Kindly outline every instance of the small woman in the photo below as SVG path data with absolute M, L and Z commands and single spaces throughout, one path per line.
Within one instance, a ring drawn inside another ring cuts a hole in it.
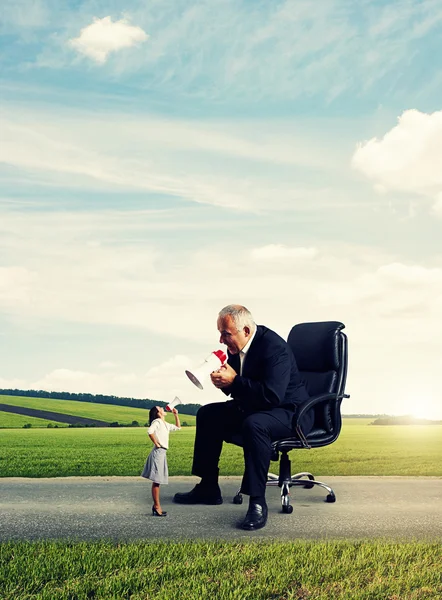
M 167 511 L 162 511 L 160 503 L 160 484 L 168 484 L 168 469 L 166 453 L 168 448 L 169 440 L 169 431 L 180 430 L 180 420 L 176 408 L 171 408 L 175 418 L 175 425 L 170 424 L 165 421 L 165 412 L 163 408 L 159 406 L 155 406 L 150 409 L 148 434 L 154 445 L 154 446 L 147 459 L 141 476 L 152 481 L 152 495 L 153 501 L 152 516 L 164 517 L 167 515 Z

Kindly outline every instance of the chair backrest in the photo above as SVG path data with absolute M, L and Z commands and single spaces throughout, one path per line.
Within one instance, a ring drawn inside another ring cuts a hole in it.
M 315 419 L 314 426 L 311 436 L 317 436 L 326 433 L 338 433 L 341 426 L 340 405 L 342 398 L 336 399 L 344 393 L 347 373 L 347 336 L 341 331 L 345 327 L 343 323 L 335 321 L 303 323 L 294 326 L 288 337 L 288 343 L 294 353 L 300 373 L 310 396 L 315 396 L 328 393 L 336 394 L 335 398 L 320 404 L 315 408 Z

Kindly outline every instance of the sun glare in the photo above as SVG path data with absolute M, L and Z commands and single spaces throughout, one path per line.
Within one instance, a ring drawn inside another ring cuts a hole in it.
M 404 404 L 403 413 L 419 419 L 442 420 L 442 398 L 437 398 L 434 396 L 427 393 L 422 393 L 422 396 L 417 393 L 412 398 L 410 397 Z

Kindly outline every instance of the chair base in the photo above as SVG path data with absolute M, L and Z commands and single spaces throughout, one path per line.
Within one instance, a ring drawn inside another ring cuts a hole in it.
M 324 488 L 328 493 L 324 502 L 333 503 L 337 500 L 335 494 L 332 488 L 326 484 L 315 479 L 311 473 L 303 472 L 296 474 L 285 480 L 284 479 L 280 485 L 279 476 L 271 473 L 268 474 L 268 480 L 266 484 L 267 487 L 275 487 L 277 486 L 281 488 L 281 504 L 283 513 L 291 514 L 293 511 L 293 507 L 290 503 L 290 487 L 303 487 L 306 489 L 310 489 L 316 486 Z M 242 494 L 239 490 L 233 499 L 233 504 L 242 504 L 243 500 Z
M 323 482 L 316 480 L 312 474 L 307 472 L 301 472 L 290 477 L 290 479 L 284 479 L 280 485 L 279 477 L 269 473 L 268 480 L 266 485 L 270 487 L 275 486 L 281 487 L 281 497 L 282 511 L 286 513 L 291 513 L 293 509 L 290 503 L 290 487 L 302 487 L 309 490 L 315 486 L 323 487 L 328 493 L 325 500 L 328 503 L 333 503 L 337 500 L 335 494 L 332 488 Z
M 281 488 L 281 498 L 282 512 L 289 514 L 293 512 L 293 508 L 290 504 L 290 487 L 303 487 L 307 489 L 311 489 L 315 486 L 323 487 L 328 493 L 325 500 L 328 503 L 334 503 L 336 499 L 335 493 L 331 487 L 324 483 L 316 480 L 312 474 L 308 472 L 301 472 L 291 476 L 291 462 L 288 456 L 288 451 L 282 450 L 280 461 L 280 471 L 278 476 L 269 472 L 266 486 L 277 486 Z M 240 489 L 232 501 L 236 504 L 242 504 L 243 498 Z

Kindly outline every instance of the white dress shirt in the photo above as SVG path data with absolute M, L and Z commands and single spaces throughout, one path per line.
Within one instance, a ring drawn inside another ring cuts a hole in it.
M 255 336 L 257 330 L 255 327 L 255 330 L 251 336 L 251 337 L 247 343 L 244 347 L 240 352 L 239 354 L 240 360 L 240 373 L 238 374 L 242 375 L 244 360 L 245 362 L 246 355 L 248 351 Z

